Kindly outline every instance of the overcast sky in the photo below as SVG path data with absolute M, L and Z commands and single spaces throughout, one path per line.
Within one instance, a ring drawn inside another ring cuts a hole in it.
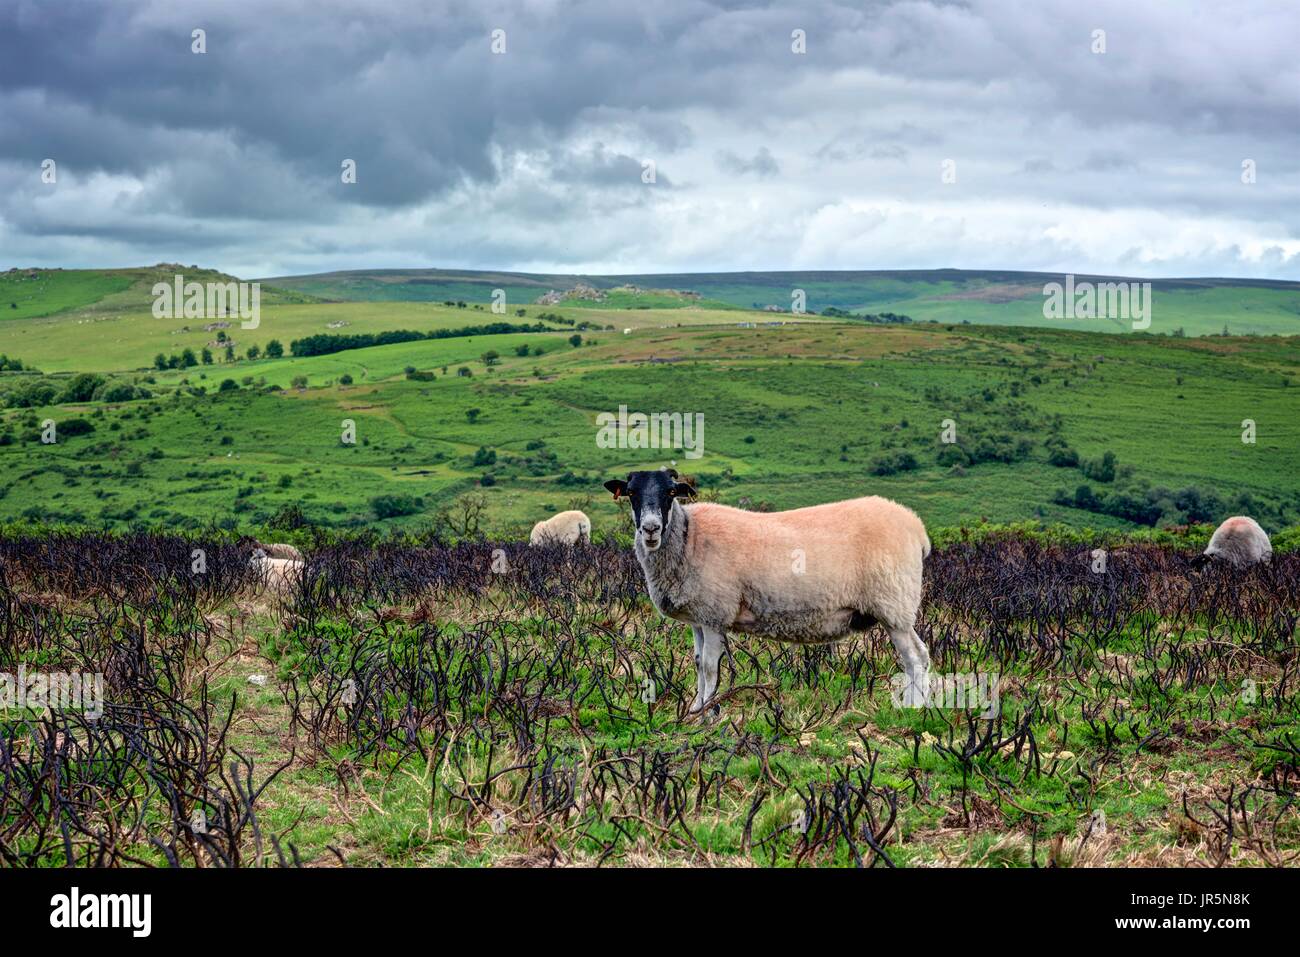
M 0 0 L 0 266 L 125 266 L 167 261 L 208 265 L 248 277 L 348 268 L 425 266 L 599 273 L 773 269 L 1001 268 L 1156 276 L 1211 275 L 1300 279 L 1300 8 L 1293 0 L 760 3 L 683 0 L 490 3 L 183 0 Z M 206 30 L 206 53 L 191 52 L 196 28 Z M 342 163 L 355 160 L 356 183 L 342 183 Z M 42 182 L 44 159 L 54 159 L 57 182 Z M 504 53 L 493 53 L 493 30 L 504 31 Z M 1242 182 L 1245 161 L 1254 161 L 1255 183 Z

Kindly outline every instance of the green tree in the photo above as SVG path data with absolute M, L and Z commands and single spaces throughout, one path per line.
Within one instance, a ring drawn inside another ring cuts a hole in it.
M 278 339 L 272 339 L 266 344 L 265 353 L 268 358 L 279 358 L 283 356 L 284 350 L 282 345 Z

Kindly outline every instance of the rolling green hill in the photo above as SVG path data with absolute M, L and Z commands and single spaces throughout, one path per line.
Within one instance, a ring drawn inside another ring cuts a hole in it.
M 899 498 L 937 526 L 1036 519 L 1097 527 L 1135 527 L 1215 519 L 1246 511 L 1274 529 L 1300 520 L 1300 337 L 1119 335 L 1017 326 L 1011 305 L 986 296 L 979 307 L 1006 322 L 879 324 L 686 305 L 660 309 L 613 303 L 513 306 L 501 315 L 483 303 L 322 302 L 312 293 L 266 287 L 258 328 L 152 316 L 148 289 L 180 267 L 163 266 L 140 270 L 6 274 L 27 292 L 20 316 L 0 323 L 0 441 L 0 518 L 72 519 L 97 524 L 256 525 L 293 506 L 321 525 L 420 525 L 468 494 L 482 497 L 488 527 L 517 533 L 545 514 L 574 504 L 591 509 L 599 527 L 616 528 L 619 512 L 604 500 L 601 481 L 632 468 L 677 463 L 707 494 L 757 507 L 785 508 L 873 492 Z M 703 417 L 703 455 L 691 458 L 685 448 L 603 447 L 596 416 L 620 409 Z M 1288 293 L 1262 285 L 1168 290 L 1247 308 L 1254 298 Z M 327 354 L 293 354 L 306 337 L 350 337 L 398 330 L 427 337 L 380 346 L 335 338 Z M 546 330 L 483 334 L 493 321 Z M 186 277 L 227 279 L 190 266 Z M 40 441 L 50 421 L 59 441 Z M 897 297 L 904 280 L 880 291 Z M 273 339 L 285 354 L 267 357 Z
M 699 294 L 705 305 L 760 309 L 770 306 L 790 310 L 793 289 L 805 290 L 807 310 L 820 312 L 830 307 L 858 313 L 899 313 L 919 321 L 1035 326 L 1109 332 L 1133 331 L 1129 323 L 1102 319 L 1048 319 L 1043 316 L 1044 284 L 1063 281 L 1061 274 L 965 270 L 752 272 L 595 276 L 419 269 L 339 272 L 274 278 L 265 281 L 328 299 L 346 301 L 445 301 L 488 302 L 494 289 L 504 289 L 509 302 L 528 304 L 549 290 L 564 291 L 582 283 L 604 291 L 631 284 L 646 290 L 689 290 Z M 1255 335 L 1300 333 L 1300 283 L 1268 280 L 1218 279 L 1151 279 L 1151 332 L 1199 335 L 1229 333 Z M 626 308 L 664 308 L 663 295 L 619 296 L 608 304 Z M 1132 281 L 1118 277 L 1078 276 L 1078 282 Z M 598 302 L 564 302 L 565 307 L 598 307 Z
M 247 360 L 181 369 L 102 376 L 97 399 L 73 401 L 73 376 L 2 375 L 0 392 L 11 407 L 36 382 L 58 390 L 31 408 L 8 408 L 0 426 L 0 513 L 7 517 L 73 518 L 98 523 L 253 524 L 296 505 L 314 522 L 363 525 L 375 522 L 378 499 L 396 497 L 411 514 L 388 516 L 388 524 L 421 523 L 465 492 L 481 493 L 493 528 L 520 531 L 539 517 L 577 501 L 608 526 L 618 514 L 602 495 L 601 480 L 636 467 L 676 463 L 711 494 L 770 507 L 790 507 L 865 493 L 896 496 L 936 526 L 1035 518 L 1103 528 L 1150 524 L 1125 508 L 1156 507 L 1161 522 L 1249 511 L 1274 528 L 1300 519 L 1300 392 L 1295 389 L 1296 339 L 1119 337 L 998 327 L 885 327 L 824 323 L 779 328 L 695 327 L 590 333 L 574 348 L 565 331 L 401 343 L 313 357 Z M 689 460 L 683 449 L 600 448 L 596 416 L 620 407 L 704 416 L 703 457 Z M 46 419 L 68 434 L 51 446 L 38 441 Z M 1098 510 L 1091 499 L 1075 500 L 1082 485 L 1121 510 Z M 135 398 L 108 402 L 104 391 L 115 382 Z M 1256 422 L 1257 442 L 1241 442 L 1243 419 Z M 341 441 L 346 419 L 355 423 L 356 444 Z M 955 426 L 955 447 L 939 441 L 947 422 Z M 491 349 L 501 356 L 490 369 L 480 358 Z M 1206 516 L 1186 503 L 1206 498 Z M 408 378 L 407 368 L 433 378 Z
M 186 281 L 229 283 L 239 281 L 236 277 L 203 267 L 161 263 L 156 266 L 100 270 L 12 268 L 0 273 L 0 320 L 50 316 L 67 313 L 103 315 L 134 312 L 149 312 L 153 302 L 151 291 L 157 282 L 172 284 L 177 275 L 183 275 Z M 264 305 L 316 302 L 316 297 L 265 283 L 261 286 L 261 300 Z

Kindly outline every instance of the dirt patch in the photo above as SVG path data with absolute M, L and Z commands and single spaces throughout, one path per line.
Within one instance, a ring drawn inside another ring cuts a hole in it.
M 991 284 L 933 297 L 934 301 L 976 301 L 1003 304 L 1042 296 L 1042 287 L 1037 285 L 1007 284 Z

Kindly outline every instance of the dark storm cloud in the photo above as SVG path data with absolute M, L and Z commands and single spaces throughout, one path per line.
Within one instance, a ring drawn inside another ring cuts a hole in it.
M 1007 268 L 1105 268 L 1107 262 L 1209 271 L 1300 270 L 1300 69 L 1291 49 L 1300 14 L 1281 0 L 1270 2 L 1008 3 L 884 2 L 745 3 L 663 0 L 654 4 L 413 2 L 358 4 L 334 0 L 45 2 L 8 0 L 0 8 L 0 262 L 81 265 L 214 257 L 213 265 L 267 272 L 384 264 L 654 269 L 837 266 L 839 256 L 894 265 L 973 265 L 985 255 Z M 1089 214 L 1126 234 L 1122 247 L 1089 237 Z M 58 162 L 58 184 L 41 184 L 38 166 L 47 157 Z M 1246 158 L 1258 163 L 1259 183 L 1244 187 L 1239 172 Z M 960 172 L 955 184 L 940 184 L 939 164 L 951 158 Z M 191 53 L 193 29 L 206 30 L 206 54 Z M 356 163 L 356 184 L 339 180 L 344 160 Z M 641 182 L 647 160 L 656 164 L 656 184 Z M 504 30 L 505 53 L 490 49 L 496 29 Z M 1097 29 L 1105 30 L 1105 54 L 1093 52 Z M 801 30 L 806 53 L 791 48 Z

